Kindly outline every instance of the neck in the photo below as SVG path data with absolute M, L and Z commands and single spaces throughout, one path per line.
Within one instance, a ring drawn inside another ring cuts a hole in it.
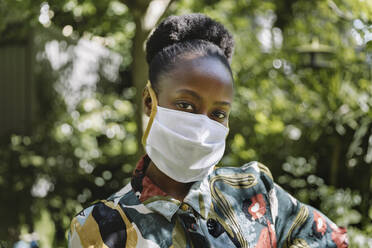
M 166 193 L 178 200 L 183 202 L 183 200 L 189 191 L 192 184 L 193 183 L 183 183 L 176 181 L 173 179 L 169 177 L 159 170 L 151 160 L 150 163 L 146 171 L 146 175 L 151 179 L 153 183 Z

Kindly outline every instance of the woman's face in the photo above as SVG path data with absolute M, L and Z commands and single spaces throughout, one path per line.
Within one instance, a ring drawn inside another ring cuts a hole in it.
M 191 58 L 182 60 L 175 68 L 159 77 L 157 86 L 158 92 L 157 97 L 159 106 L 171 109 L 199 114 L 203 114 L 207 116 L 211 119 L 221 123 L 227 127 L 233 96 L 233 80 L 229 71 L 224 64 L 217 59 L 212 57 L 205 58 Z M 151 105 L 144 98 L 146 112 L 148 116 L 151 111 Z M 144 97 L 150 97 L 146 93 Z

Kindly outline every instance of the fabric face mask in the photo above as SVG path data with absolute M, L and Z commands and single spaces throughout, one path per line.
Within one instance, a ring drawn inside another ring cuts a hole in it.
M 225 142 L 229 129 L 221 124 L 208 118 L 207 116 L 200 114 L 195 114 L 161 107 L 157 106 L 156 96 L 149 82 L 148 87 L 152 101 L 152 110 L 149 122 L 144 134 L 142 142 L 148 155 L 159 170 L 176 181 L 184 183 L 198 181 L 204 178 L 222 158 L 225 148 Z

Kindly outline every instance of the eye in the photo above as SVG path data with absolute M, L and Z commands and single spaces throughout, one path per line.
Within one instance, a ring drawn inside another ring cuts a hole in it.
M 213 112 L 213 115 L 216 119 L 220 121 L 226 119 L 227 115 L 224 111 L 217 111 Z
M 177 102 L 176 104 L 177 108 L 180 108 L 178 109 L 185 111 L 192 112 L 196 109 L 195 108 L 192 104 L 185 102 Z

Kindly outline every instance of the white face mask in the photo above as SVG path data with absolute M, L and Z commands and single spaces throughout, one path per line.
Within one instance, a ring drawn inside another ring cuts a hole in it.
M 159 170 L 176 181 L 184 183 L 198 181 L 205 177 L 221 159 L 224 153 L 225 147 L 225 142 L 229 129 L 223 125 L 201 114 L 195 114 L 161 107 L 157 106 L 156 96 L 152 89 L 150 84 L 147 85 L 152 99 L 152 110 L 149 122 L 143 137 L 143 144 L 148 155 Z

